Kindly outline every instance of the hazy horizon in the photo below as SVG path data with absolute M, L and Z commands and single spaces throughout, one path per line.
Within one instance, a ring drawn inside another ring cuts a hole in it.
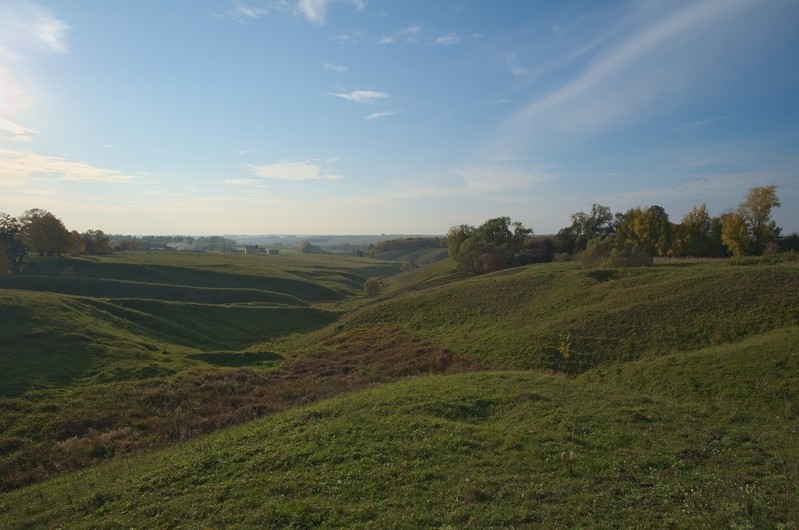
M 452 224 L 478 225 L 491 217 L 508 216 L 548 235 L 570 224 L 569 214 L 601 203 L 615 211 L 660 204 L 676 224 L 686 212 L 704 202 L 713 216 L 736 207 L 750 187 L 775 184 L 782 204 L 772 216 L 785 233 L 799 232 L 799 71 L 797 67 L 799 3 L 788 0 L 614 1 L 532 2 L 340 0 L 223 0 L 158 2 L 16 1 L 0 0 L 0 211 L 16 216 L 33 207 L 52 211 L 71 230 L 99 229 L 109 234 L 176 235 L 200 234 L 267 235 L 443 235 Z

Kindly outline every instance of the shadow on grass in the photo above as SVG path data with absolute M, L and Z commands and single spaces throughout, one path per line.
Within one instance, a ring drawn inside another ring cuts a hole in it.
M 224 367 L 235 367 L 250 366 L 266 362 L 276 362 L 284 359 L 281 355 L 270 352 L 252 352 L 248 353 L 228 352 L 214 352 L 212 353 L 194 354 L 189 356 L 190 359 L 202 361 L 212 365 Z

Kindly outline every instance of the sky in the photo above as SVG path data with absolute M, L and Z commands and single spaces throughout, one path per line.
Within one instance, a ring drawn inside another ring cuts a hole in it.
M 782 204 L 772 215 L 787 234 L 799 230 L 799 6 L 795 0 L 623 0 L 591 1 L 535 0 L 138 0 L 130 3 L 99 0 L 0 0 L 0 211 L 16 216 L 33 207 L 51 211 L 71 230 L 99 229 L 112 234 L 444 234 L 451 225 L 476 224 L 506 215 L 545 235 L 571 224 L 569 215 L 599 203 L 617 211 L 659 204 L 674 222 L 703 202 L 714 216 L 736 207 L 751 187 L 775 184 Z

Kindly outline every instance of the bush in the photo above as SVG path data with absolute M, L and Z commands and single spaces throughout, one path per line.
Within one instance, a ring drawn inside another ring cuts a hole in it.
M 483 243 L 472 238 L 464 242 L 461 246 L 458 258 L 458 270 L 462 272 L 468 272 L 480 274 L 492 272 L 504 269 L 508 267 L 509 253 L 506 249 L 489 244 Z
M 578 254 L 577 258 L 583 266 L 588 268 L 605 267 L 634 267 L 651 266 L 653 263 L 653 256 L 648 252 L 635 243 L 629 242 L 625 243 L 622 248 L 615 248 L 613 239 L 609 237 L 603 238 L 596 237 L 589 242 L 585 251 Z
M 581 265 L 588 268 L 592 268 L 602 266 L 609 258 L 613 250 L 614 242 L 612 238 L 608 237 L 597 237 L 589 241 L 584 251 L 578 253 L 577 258 Z
M 371 297 L 376 296 L 380 294 L 381 288 L 379 280 L 375 278 L 368 278 L 364 284 L 364 291 L 367 297 Z
M 605 266 L 616 267 L 641 267 L 653 265 L 653 256 L 640 248 L 636 245 L 626 245 L 622 250 L 615 249 L 604 263 Z

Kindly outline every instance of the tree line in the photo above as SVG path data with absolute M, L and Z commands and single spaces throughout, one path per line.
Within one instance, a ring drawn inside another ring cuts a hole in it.
M 41 256 L 57 256 L 87 254 L 102 254 L 111 252 L 110 239 L 100 230 L 88 230 L 82 234 L 75 230 L 69 231 L 61 220 L 51 213 L 42 209 L 30 209 L 17 218 L 0 211 L 0 274 L 16 273 L 22 270 L 25 257 L 29 254 L 35 254 Z
M 772 210 L 780 205 L 775 185 L 751 188 L 736 209 L 727 211 L 718 216 L 711 216 L 704 203 L 685 214 L 679 223 L 672 223 L 662 206 L 638 207 L 614 214 L 609 207 L 594 203 L 589 211 L 570 214 L 571 224 L 550 236 L 533 236 L 533 230 L 505 217 L 491 219 L 479 226 L 457 225 L 450 228 L 447 235 L 449 255 L 458 263 L 459 271 L 484 273 L 524 264 L 576 257 L 587 266 L 632 266 L 649 265 L 655 256 L 684 257 L 719 257 L 769 254 L 789 250 L 799 250 L 799 234 L 782 237 L 782 231 L 771 217 Z
M 42 209 L 30 209 L 17 218 L 0 211 L 0 274 L 18 273 L 22 271 L 25 258 L 29 255 L 49 256 L 54 257 L 107 254 L 113 251 L 142 250 L 175 250 L 229 252 L 235 251 L 237 241 L 220 236 L 195 237 L 187 236 L 149 236 L 109 235 L 100 230 L 91 229 L 81 233 L 75 230 L 69 231 L 61 220 L 51 213 Z

